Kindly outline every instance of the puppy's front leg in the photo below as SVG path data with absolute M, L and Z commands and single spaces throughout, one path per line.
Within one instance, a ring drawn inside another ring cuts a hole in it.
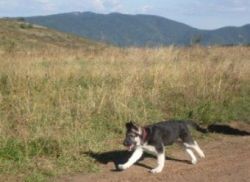
M 162 153 L 158 154 L 157 155 L 157 162 L 158 166 L 150 171 L 150 172 L 155 173 L 160 173 L 164 167 L 165 161 L 165 152 Z
M 129 159 L 125 164 L 119 164 L 118 167 L 120 170 L 124 170 L 128 168 L 134 164 L 137 160 L 139 160 L 143 153 L 143 149 L 140 147 L 138 147 L 133 153 L 131 157 Z

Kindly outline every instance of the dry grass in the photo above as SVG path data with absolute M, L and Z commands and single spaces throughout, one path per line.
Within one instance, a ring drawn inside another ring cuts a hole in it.
M 117 149 L 122 138 L 124 123 L 131 119 L 141 124 L 151 123 L 170 118 L 191 118 L 206 124 L 217 121 L 242 120 L 249 121 L 250 115 L 250 47 L 219 47 L 205 48 L 201 47 L 183 48 L 172 47 L 155 49 L 146 49 L 130 48 L 126 49 L 110 48 L 100 51 L 93 50 L 87 52 L 80 49 L 68 49 L 58 48 L 37 50 L 26 52 L 10 52 L 2 51 L 0 58 L 0 163 L 1 173 L 11 176 L 15 175 L 27 180 L 43 180 L 45 176 L 59 175 L 63 172 L 90 171 L 97 170 L 96 165 L 90 162 L 90 158 L 81 153 L 88 151 L 101 152 L 107 150 Z

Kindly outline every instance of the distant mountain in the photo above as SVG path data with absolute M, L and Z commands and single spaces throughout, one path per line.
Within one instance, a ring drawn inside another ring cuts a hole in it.
M 94 40 L 108 42 L 120 46 L 148 46 L 171 45 L 171 44 L 178 45 L 189 45 L 193 43 L 200 43 L 204 45 L 212 45 L 217 44 L 221 45 L 242 44 L 250 44 L 250 24 L 240 27 L 226 27 L 214 30 L 200 30 L 179 22 L 157 16 L 149 15 L 130 15 L 117 13 L 105 14 L 98 14 L 90 12 L 71 12 L 73 13 L 68 13 L 45 16 L 28 17 L 24 19 L 31 23 L 41 25 L 58 30 L 89 38 Z

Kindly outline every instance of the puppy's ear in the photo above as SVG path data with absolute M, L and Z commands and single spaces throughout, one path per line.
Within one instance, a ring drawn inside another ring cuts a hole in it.
M 132 128 L 133 124 L 132 121 L 130 121 L 125 124 L 127 129 L 128 129 Z
M 126 128 L 129 129 L 136 129 L 137 131 L 138 128 L 134 123 L 133 121 L 130 121 L 126 123 Z

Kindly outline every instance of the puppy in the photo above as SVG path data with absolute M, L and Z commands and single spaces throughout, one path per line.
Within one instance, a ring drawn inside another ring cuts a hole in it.
M 124 170 L 128 168 L 133 165 L 136 161 L 140 159 L 144 151 L 151 153 L 157 156 L 157 167 L 149 171 L 155 173 L 159 173 L 163 170 L 165 162 L 165 146 L 170 145 L 177 141 L 180 138 L 183 143 L 185 150 L 190 157 L 192 165 L 197 163 L 197 159 L 192 150 L 194 150 L 201 158 L 205 158 L 204 152 L 201 149 L 196 141 L 194 141 L 188 128 L 188 126 L 192 126 L 197 130 L 203 133 L 207 133 L 207 130 L 201 127 L 197 124 L 191 121 L 168 120 L 170 121 L 165 121 L 143 127 L 137 126 L 131 121 L 126 124 L 126 136 L 123 143 L 128 149 L 130 151 L 134 151 L 132 155 L 125 164 L 119 164 L 118 167 L 120 170 Z

